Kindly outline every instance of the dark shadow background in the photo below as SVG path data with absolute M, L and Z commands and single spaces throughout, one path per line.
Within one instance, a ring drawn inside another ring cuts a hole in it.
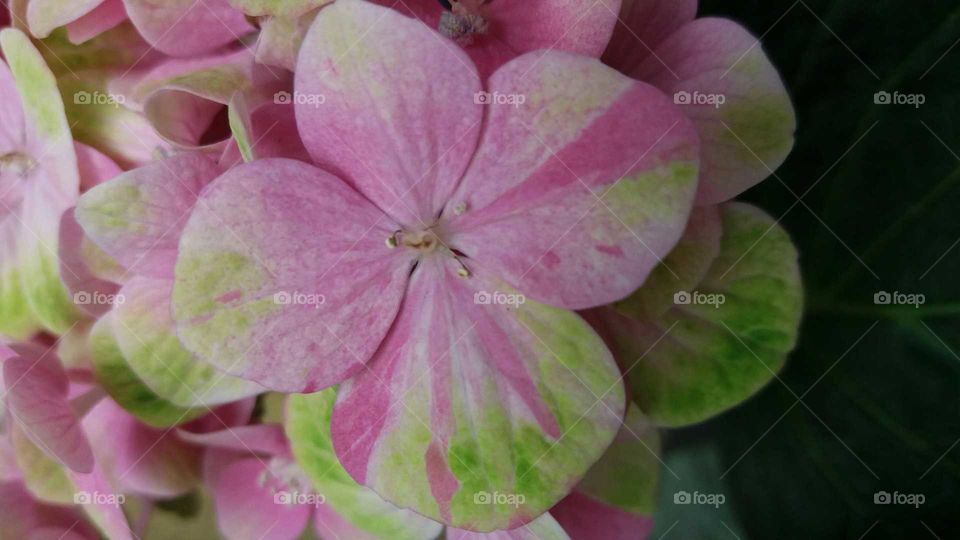
M 784 78 L 798 112 L 798 135 L 793 154 L 774 176 L 742 196 L 779 218 L 799 247 L 806 290 L 806 314 L 799 344 L 781 375 L 750 401 L 700 426 L 667 432 L 654 538 L 784 539 L 797 538 L 960 538 L 960 182 L 960 4 L 955 0 L 827 1 L 702 0 L 699 15 L 720 15 L 738 20 L 763 39 L 763 45 Z M 673 494 L 679 491 L 723 494 L 726 500 L 719 508 L 673 503 Z M 878 291 L 924 294 L 923 306 L 877 306 L 872 297 Z M 874 104 L 874 93 L 881 90 L 925 96 L 923 106 Z M 923 505 L 874 504 L 875 493 L 924 496 Z

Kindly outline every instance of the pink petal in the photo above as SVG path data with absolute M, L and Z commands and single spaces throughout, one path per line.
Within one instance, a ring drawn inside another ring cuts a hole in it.
M 122 0 L 106 0 L 93 10 L 66 25 L 69 40 L 75 44 L 80 44 L 118 25 L 127 19 L 126 11 Z
M 307 102 L 297 103 L 297 121 L 305 145 L 319 165 L 347 179 L 379 208 L 405 226 L 425 226 L 433 222 L 468 163 L 480 131 L 482 108 L 474 102 L 475 93 L 482 88 L 474 68 L 467 55 L 421 24 L 386 8 L 357 0 L 340 0 L 321 10 L 306 37 L 298 60 L 294 95 L 325 100 L 318 107 Z
M 115 297 L 120 288 L 118 284 L 107 279 L 103 279 L 92 266 L 93 262 L 90 258 L 92 253 L 99 250 L 88 238 L 75 218 L 73 207 L 64 212 L 61 218 L 59 236 L 60 240 L 59 253 L 60 275 L 71 297 L 80 310 L 96 318 L 101 316 L 111 309 L 111 303 L 105 302 L 83 301 L 86 299 Z
M 593 2 L 578 0 L 524 0 L 491 2 L 479 9 L 479 14 L 487 21 L 488 31 L 459 41 L 476 64 L 481 76 L 485 79 L 503 64 L 524 53 L 546 49 L 556 49 L 599 58 L 610 39 L 620 7 L 620 0 L 600 0 Z M 406 14 L 415 16 L 434 29 L 438 29 L 444 8 L 436 0 L 409 0 L 399 3 L 388 0 L 376 0 L 379 4 L 391 6 Z
M 179 440 L 172 430 L 153 429 L 141 423 L 111 400 L 105 399 L 99 403 L 84 417 L 83 426 L 95 448 L 99 449 L 98 461 L 110 477 L 115 478 L 124 491 L 160 498 L 173 498 L 194 489 L 199 480 L 201 451 Z
M 513 292 L 477 269 L 468 280 L 458 276 L 453 260 L 436 256 L 423 259 L 415 271 L 398 318 L 367 370 L 341 385 L 331 423 L 333 444 L 341 463 L 357 482 L 366 485 L 390 502 L 455 527 L 483 531 L 517 527 L 538 517 L 562 497 L 613 440 L 625 406 L 619 371 L 599 337 L 574 313 L 534 303 L 484 303 L 479 295 L 500 291 L 504 296 Z M 515 497 L 514 502 L 486 499 L 496 494 Z M 536 488 L 524 483 L 535 477 Z
M 231 427 L 245 425 L 250 422 L 256 403 L 256 398 L 246 398 L 212 408 L 210 413 L 181 426 L 179 430 L 193 433 L 208 433 Z
M 0 150 L 4 153 L 16 149 L 22 142 L 25 136 L 25 123 L 21 100 L 12 75 L 6 63 L 0 58 L 0 120 Z M 6 197 L 0 200 L 7 201 Z M 1 213 L 5 209 L 0 209 Z
M 75 487 L 77 495 L 85 493 L 91 495 L 89 502 L 81 504 L 85 512 L 103 533 L 111 540 L 132 540 L 133 535 L 120 504 L 119 495 L 110 483 L 104 470 L 97 464 L 89 474 L 83 474 L 71 471 L 66 472 Z
M 776 70 L 754 37 L 739 24 L 725 19 L 704 18 L 685 25 L 656 48 L 657 58 L 649 57 L 630 74 L 634 77 L 649 82 L 685 104 L 682 92 L 689 96 L 689 104 L 682 105 L 684 112 L 695 122 L 702 144 L 702 172 L 697 204 L 712 204 L 728 200 L 764 179 L 784 161 L 792 148 L 796 119 L 790 99 Z M 716 105 L 701 97 L 722 96 L 725 102 Z M 695 101 L 701 95 L 700 104 Z
M 289 455 L 290 451 L 282 426 L 278 424 L 261 424 L 255 425 L 239 426 L 209 433 L 193 433 L 186 431 L 182 431 L 178 434 L 182 439 L 196 445 L 232 450 L 247 453 L 259 453 L 270 456 L 275 455 Z
M 3 377 L 6 387 L 8 409 L 29 439 L 48 455 L 64 464 L 68 468 L 81 472 L 90 472 L 93 467 L 93 455 L 92 450 L 68 401 L 68 380 L 59 360 L 54 353 L 32 345 L 15 345 L 10 347 L 20 355 L 3 362 Z
M 473 161 L 443 215 L 451 215 L 449 244 L 493 270 L 525 294 L 549 304 L 576 309 L 613 302 L 635 291 L 683 233 L 695 190 L 699 145 L 692 125 L 665 95 L 651 86 L 628 79 L 595 60 L 549 51 L 543 58 L 532 53 L 509 63 L 491 77 L 490 90 L 501 96 L 525 96 L 524 104 L 489 104 L 483 137 Z
M 305 528 L 313 507 L 307 505 L 278 503 L 271 485 L 262 481 L 263 476 L 268 473 L 265 463 L 258 458 L 249 458 L 235 461 L 221 472 L 218 483 L 213 487 L 214 491 L 217 519 L 220 530 L 228 540 L 292 540 L 298 537 Z
M 658 45 L 682 26 L 694 20 L 697 10 L 698 0 L 623 0 L 618 22 L 606 51 L 602 54 L 604 62 L 624 73 L 630 73 L 645 60 L 649 58 Z
M 204 0 L 199 2 L 195 0 L 124 0 L 129 17 L 146 40 L 157 49 L 168 55 L 182 57 L 211 52 L 230 43 L 237 41 L 246 34 L 254 30 L 242 12 L 232 8 L 226 0 Z
M 7 481 L 0 483 L 0 538 L 6 539 L 37 538 L 44 533 L 53 529 L 62 531 L 70 530 L 76 537 L 66 536 L 62 538 L 76 538 L 88 540 L 96 540 L 98 536 L 95 530 L 83 520 L 82 515 L 72 508 L 57 505 L 47 504 L 36 500 L 20 481 Z
M 283 157 L 311 163 L 312 159 L 304 147 L 297 129 L 294 107 L 289 104 L 268 103 L 259 107 L 249 115 L 250 131 L 248 135 L 252 153 L 255 159 L 271 157 Z M 229 169 L 243 161 L 235 139 L 228 147 L 221 159 L 221 164 L 224 169 Z M 235 107 L 238 102 L 232 102 L 230 107 Z M 237 114 L 245 114 L 242 110 Z
M 123 172 L 121 168 L 110 158 L 98 150 L 82 143 L 74 142 L 74 147 L 77 158 L 77 164 L 80 176 L 80 187 L 81 191 L 85 191 L 97 185 L 109 180 Z
M 172 277 L 180 234 L 202 188 L 221 173 L 215 162 L 201 153 L 182 154 L 129 171 L 104 184 L 95 187 L 82 196 L 76 210 L 76 218 L 93 241 L 132 273 L 161 278 Z
M 290 392 L 310 392 L 338 383 L 361 368 L 377 348 L 398 310 L 414 255 L 408 250 L 386 248 L 385 241 L 398 227 L 341 180 L 321 170 L 298 161 L 270 158 L 234 167 L 207 189 L 187 224 L 180 242 L 172 307 L 181 340 L 197 357 L 232 375 L 255 381 L 268 388 Z
M 553 508 L 551 513 L 563 527 L 573 540 L 643 540 L 647 538 L 654 525 L 653 519 L 648 516 L 631 513 L 619 508 L 604 503 L 575 491 Z

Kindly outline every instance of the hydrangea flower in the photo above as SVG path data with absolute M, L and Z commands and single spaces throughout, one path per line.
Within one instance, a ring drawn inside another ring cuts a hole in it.
M 557 52 L 519 57 L 490 76 L 487 92 L 526 97 L 523 107 L 484 105 L 476 96 L 485 89 L 469 58 L 422 24 L 369 3 L 345 0 L 321 10 L 302 47 L 294 90 L 302 95 L 324 95 L 324 107 L 296 104 L 301 137 L 319 168 L 298 162 L 263 159 L 231 169 L 205 189 L 180 239 L 172 307 L 182 341 L 199 358 L 235 375 L 281 391 L 314 391 L 344 381 L 333 417 L 333 440 L 339 456 L 352 476 L 394 503 L 462 528 L 488 530 L 519 525 L 541 514 L 559 500 L 612 440 L 624 412 L 618 369 L 598 337 L 571 311 L 612 302 L 635 290 L 681 235 L 696 187 L 698 144 L 691 125 L 663 93 L 620 75 L 595 60 Z M 527 503 L 519 508 L 482 507 L 472 502 L 478 491 L 527 494 Z M 485 295 L 526 295 L 523 305 L 484 305 Z M 381 24 L 389 30 L 354 39 Z

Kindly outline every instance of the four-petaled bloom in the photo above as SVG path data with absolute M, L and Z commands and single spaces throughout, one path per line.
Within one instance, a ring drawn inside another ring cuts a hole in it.
M 182 342 L 200 358 L 232 374 L 284 392 L 310 392 L 343 382 L 333 416 L 332 437 L 343 465 L 357 479 L 396 504 L 466 529 L 489 530 L 523 524 L 554 505 L 607 447 L 623 417 L 624 395 L 617 366 L 596 334 L 572 311 L 613 302 L 633 292 L 681 235 L 696 191 L 699 147 L 693 127 L 666 95 L 592 60 L 560 52 L 524 55 L 503 66 L 483 85 L 469 57 L 415 21 L 369 3 L 343 0 L 321 11 L 304 42 L 296 72 L 296 92 L 326 96 L 324 107 L 296 106 L 300 133 L 317 167 L 290 160 L 263 159 L 228 170 L 204 191 L 182 234 L 176 266 L 172 308 Z M 530 300 L 521 305 L 476 305 L 476 293 L 517 290 Z M 476 505 L 472 495 L 479 491 L 526 494 L 523 506 Z M 526 96 L 522 106 L 480 105 L 474 95 L 483 92 Z M 277 293 L 323 294 L 322 306 L 275 302 Z M 379 21 L 391 31 L 354 39 Z

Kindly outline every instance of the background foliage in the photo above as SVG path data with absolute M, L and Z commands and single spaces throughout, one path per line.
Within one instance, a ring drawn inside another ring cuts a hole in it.
M 957 126 L 960 100 L 960 4 L 942 0 L 901 1 L 812 0 L 773 2 L 762 0 L 703 0 L 699 15 L 718 15 L 738 19 L 759 37 L 783 76 L 797 108 L 799 124 L 796 148 L 777 175 L 743 196 L 779 218 L 798 244 L 806 288 L 807 313 L 801 331 L 801 342 L 778 379 L 749 402 L 702 425 L 668 433 L 654 538 L 955 538 L 958 530 L 957 493 L 960 486 L 960 235 L 960 131 Z M 874 305 L 872 296 L 879 291 L 925 294 L 926 303 L 919 307 Z M 679 491 L 725 494 L 726 502 L 720 507 L 674 504 L 673 495 Z M 874 104 L 874 92 L 922 93 L 927 101 L 919 107 Z M 874 504 L 875 492 L 925 495 L 921 507 Z

